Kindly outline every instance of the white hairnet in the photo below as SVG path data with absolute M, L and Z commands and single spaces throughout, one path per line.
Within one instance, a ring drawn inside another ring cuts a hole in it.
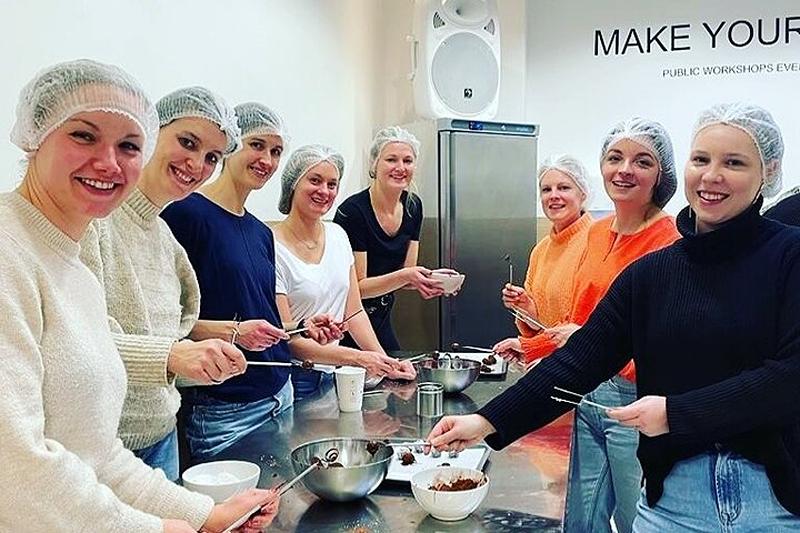
M 408 131 L 398 126 L 391 126 L 382 129 L 377 132 L 373 140 L 369 153 L 369 173 L 371 177 L 375 178 L 375 171 L 378 159 L 383 148 L 389 143 L 398 142 L 406 144 L 411 148 L 415 159 L 419 155 L 420 144 L 416 137 Z
M 716 105 L 702 112 L 697 120 L 692 137 L 692 141 L 703 128 L 718 124 L 724 124 L 738 128 L 748 134 L 753 141 L 757 149 L 761 160 L 763 185 L 762 191 L 763 197 L 772 197 L 780 191 L 782 184 L 782 159 L 784 151 L 784 145 L 780 129 L 769 112 L 762 108 L 755 105 L 744 103 L 733 103 Z
M 225 155 L 234 152 L 240 146 L 240 131 L 234 111 L 222 97 L 205 88 L 196 86 L 178 89 L 162 97 L 156 104 L 161 128 L 180 118 L 202 118 L 210 121 L 217 125 L 226 136 L 227 141 Z
M 234 109 L 237 117 L 242 139 L 243 138 L 256 135 L 276 135 L 282 138 L 285 150 L 289 141 L 288 130 L 286 125 L 282 118 L 274 111 L 262 104 L 254 102 L 248 102 L 237 105 Z
M 660 170 L 659 176 L 653 191 L 652 202 L 662 209 L 677 190 L 677 180 L 673 149 L 670 137 L 665 128 L 658 122 L 638 117 L 633 117 L 615 125 L 607 135 L 603 143 L 601 153 L 601 159 L 604 158 L 609 148 L 621 140 L 626 139 L 640 144 L 653 154 L 659 164 Z
M 570 177 L 576 185 L 584 194 L 585 198 L 582 203 L 582 207 L 589 204 L 592 196 L 592 192 L 589 185 L 587 173 L 583 164 L 574 156 L 567 154 L 555 154 L 548 157 L 540 164 L 538 172 L 538 180 L 540 183 L 543 176 L 548 170 L 556 170 L 562 172 Z
M 281 194 L 278 208 L 281 213 L 288 214 L 290 210 L 294 190 L 301 177 L 307 173 L 311 168 L 320 163 L 326 161 L 332 164 L 337 170 L 340 179 L 344 172 L 344 158 L 339 152 L 327 146 L 315 144 L 302 146 L 292 153 L 283 171 L 281 179 Z
M 102 111 L 121 114 L 135 122 L 143 134 L 142 155 L 145 164 L 154 152 L 158 131 L 158 119 L 155 108 L 136 80 L 118 67 L 85 59 L 81 59 L 53 65 L 42 70 L 21 90 L 16 110 L 16 120 L 10 135 L 12 142 L 30 155 L 38 149 L 46 137 L 71 117 L 81 112 Z

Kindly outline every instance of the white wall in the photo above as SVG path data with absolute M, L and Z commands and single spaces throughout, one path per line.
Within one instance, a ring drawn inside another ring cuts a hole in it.
M 1 2 L 0 7 L 0 69 L 4 80 L 0 87 L 0 190 L 12 189 L 20 179 L 20 151 L 8 141 L 19 89 L 41 68 L 58 61 L 86 57 L 117 64 L 137 77 L 154 99 L 185 85 L 204 85 L 218 92 L 233 104 L 254 99 L 274 108 L 287 120 L 291 135 L 290 148 L 313 142 L 328 144 L 342 151 L 348 163 L 341 198 L 360 188 L 363 148 L 372 136 L 375 87 L 373 52 L 375 5 L 371 0 L 239 0 L 227 3 L 216 0 L 139 0 L 134 2 L 118 0 L 48 0 L 33 2 Z M 265 188 L 251 197 L 249 208 L 263 219 L 278 219 L 279 177 L 277 173 Z
M 770 30 L 764 37 L 771 37 L 775 17 L 800 16 L 800 4 L 795 0 L 773 0 L 758 2 L 750 0 L 700 1 L 692 0 L 605 0 L 601 2 L 582 0 L 531 0 L 527 6 L 526 119 L 541 124 L 540 156 L 555 152 L 570 152 L 580 157 L 594 176 L 593 183 L 600 189 L 598 154 L 602 137 L 615 121 L 637 114 L 661 121 L 672 135 L 680 178 L 688 154 L 692 124 L 699 111 L 715 103 L 745 100 L 764 106 L 771 112 L 782 128 L 787 149 L 784 161 L 784 188 L 800 184 L 800 108 L 797 103 L 800 86 L 800 71 L 777 73 L 777 63 L 788 62 L 800 68 L 800 34 L 792 33 L 789 45 L 782 40 L 771 46 L 762 46 L 757 43 L 738 48 L 720 41 L 714 50 L 701 23 L 706 22 L 713 28 L 725 20 L 724 30 L 737 19 L 746 19 L 754 23 L 762 17 Z M 638 53 L 630 47 L 625 55 L 594 57 L 594 31 L 601 28 L 607 37 L 613 28 L 620 28 L 623 41 L 630 27 L 639 29 L 682 23 L 692 24 L 689 31 L 677 30 L 678 34 L 687 33 L 690 38 L 676 42 L 678 46 L 692 46 L 689 51 Z M 663 77 L 663 69 L 741 64 L 772 64 L 773 73 L 675 77 Z M 675 213 L 686 203 L 681 184 L 668 210 Z M 596 194 L 595 207 L 608 207 L 610 203 L 602 191 Z M 741 43 L 748 29 L 741 24 L 734 32 L 734 39 Z M 800 29 L 799 20 L 791 24 Z

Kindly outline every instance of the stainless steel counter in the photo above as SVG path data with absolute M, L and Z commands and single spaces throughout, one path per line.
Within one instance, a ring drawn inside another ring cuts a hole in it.
M 503 450 L 492 454 L 485 470 L 492 482 L 488 497 L 474 514 L 462 522 L 448 523 L 433 519 L 416 503 L 407 484 L 386 482 L 368 498 L 348 504 L 324 502 L 299 485 L 283 497 L 279 514 L 269 531 L 274 532 L 458 532 L 559 532 L 563 503 L 569 429 L 569 420 L 560 420 Z M 242 459 L 258 463 L 262 469 L 259 487 L 270 487 L 293 475 L 288 456 L 293 447 L 311 440 L 332 436 L 407 437 L 425 437 L 435 421 L 418 417 L 415 412 L 415 383 L 389 383 L 381 385 L 385 393 L 365 398 L 361 413 L 339 413 L 334 390 L 329 385 L 315 397 L 303 401 L 272 422 L 240 440 L 217 459 Z M 478 381 L 462 393 L 445 397 L 445 414 L 470 413 L 510 385 L 520 374 L 509 373 L 506 381 Z

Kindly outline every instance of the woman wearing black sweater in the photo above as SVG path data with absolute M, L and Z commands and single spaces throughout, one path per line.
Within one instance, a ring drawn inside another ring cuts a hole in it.
M 463 448 L 483 438 L 499 449 L 564 413 L 566 406 L 549 399 L 558 387 L 585 394 L 620 370 L 632 353 L 637 367 L 639 400 L 623 408 L 607 410 L 607 415 L 642 432 L 638 453 L 646 478 L 633 531 L 798 531 L 800 525 L 800 377 L 800 230 L 760 217 L 761 197 L 774 195 L 780 188 L 783 145 L 780 131 L 768 112 L 752 105 L 719 105 L 702 113 L 694 131 L 691 154 L 685 170 L 685 189 L 689 205 L 678 215 L 677 224 L 683 238 L 671 246 L 643 257 L 620 274 L 587 322 L 566 345 L 474 415 L 443 418 L 428 438 L 435 448 Z

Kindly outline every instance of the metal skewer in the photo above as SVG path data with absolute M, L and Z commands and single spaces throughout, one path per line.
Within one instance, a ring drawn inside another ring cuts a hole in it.
M 287 334 L 291 336 L 293 335 L 300 334 L 307 332 L 311 327 L 301 327 L 290 330 L 286 331 Z M 340 324 L 344 324 L 360 313 L 365 309 L 361 308 L 350 315 L 345 318 Z
M 283 484 L 277 493 L 277 497 L 280 497 L 293 487 L 292 486 L 314 470 L 324 465 L 320 463 L 314 463 L 288 482 Z M 222 533 L 229 533 L 246 522 L 256 513 L 260 510 L 263 504 L 255 506 L 225 529 Z M 323 466 L 327 468 L 327 464 Z
M 540 322 L 526 313 L 517 308 L 508 309 L 509 313 L 517 319 L 528 325 L 537 329 L 548 329 L 545 325 Z
M 551 399 L 559 402 L 568 403 L 575 405 L 579 405 L 582 403 L 605 410 L 615 409 L 617 407 L 611 407 L 607 406 L 594 402 L 585 399 L 585 395 L 579 394 L 560 387 L 554 386 L 554 390 L 576 397 L 579 400 L 577 401 L 556 397 L 551 395 Z
M 475 346 L 467 345 L 463 345 L 455 342 L 450 345 L 455 350 L 463 348 L 479 352 L 486 353 L 494 354 L 496 352 L 489 348 Z

